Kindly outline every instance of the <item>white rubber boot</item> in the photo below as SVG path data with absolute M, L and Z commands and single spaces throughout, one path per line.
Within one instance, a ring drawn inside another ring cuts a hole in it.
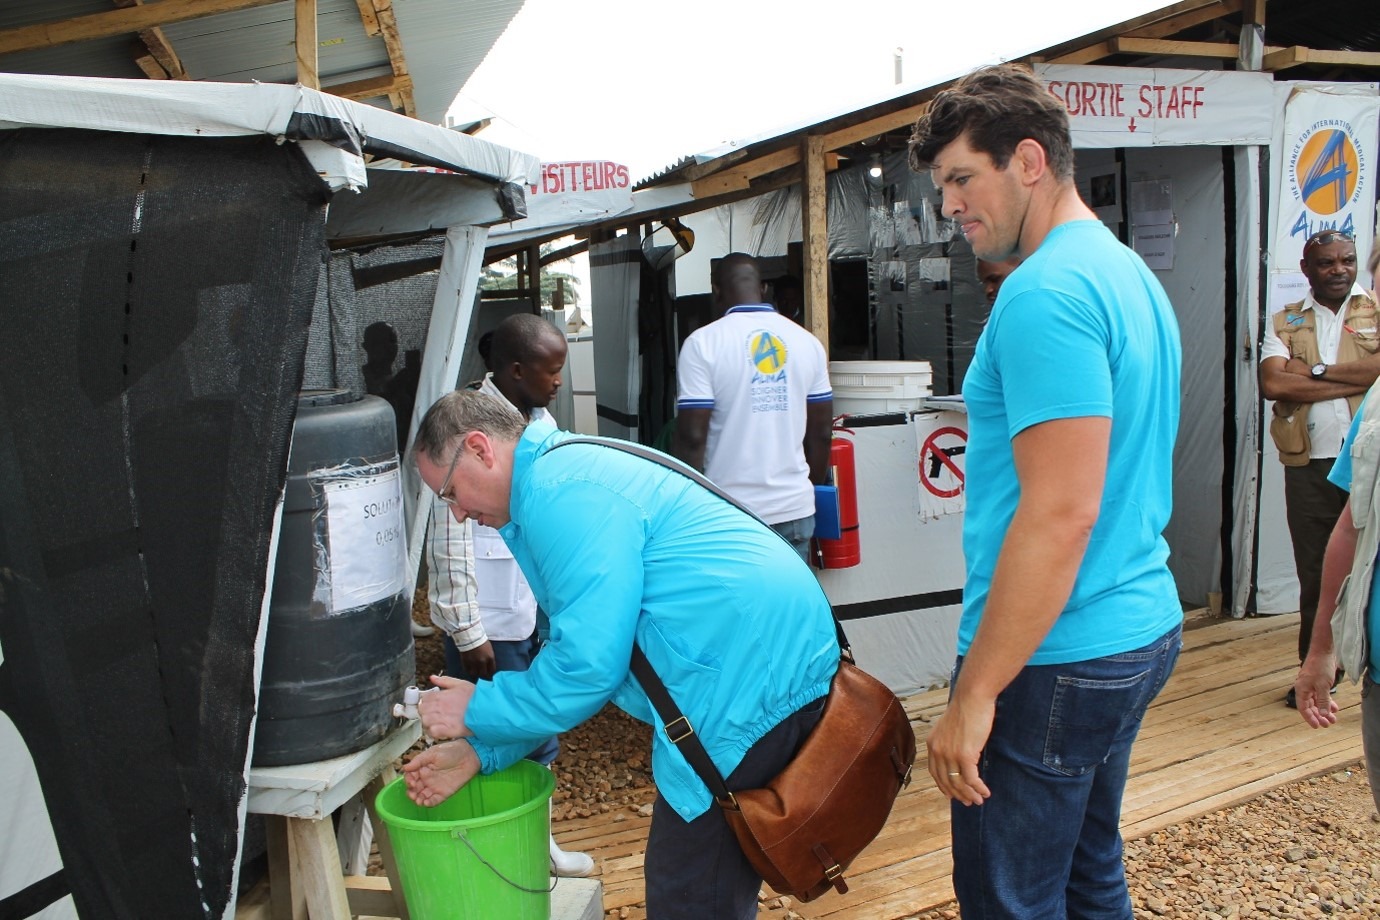
M 550 838 L 549 850 L 552 867 L 552 874 L 558 877 L 575 878 L 591 877 L 594 873 L 595 865 L 593 860 L 587 853 L 562 850 L 552 834 Z

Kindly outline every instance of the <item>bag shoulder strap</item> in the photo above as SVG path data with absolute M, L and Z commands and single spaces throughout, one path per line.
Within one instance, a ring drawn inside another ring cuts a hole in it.
M 649 700 L 663 722 L 668 738 L 679 750 L 722 807 L 737 808 L 732 794 L 691 724 L 677 705 L 640 646 L 634 642 L 630 667 Z M 659 452 L 630 442 L 584 436 L 568 438 L 553 446 L 550 450 L 574 444 L 590 444 L 618 450 L 637 456 L 677 472 L 716 495 L 759 522 L 760 518 L 698 471 Z M 835 615 L 834 620 L 842 654 L 851 658 L 851 652 L 841 625 Z
M 635 642 L 632 650 L 631 669 L 663 723 L 669 740 L 677 747 L 716 800 L 723 804 L 732 803 L 732 796 L 723 778 L 691 724 L 681 711 L 640 647 Z
M 679 473 L 722 499 L 756 520 L 762 521 L 757 515 L 699 471 L 688 465 L 659 451 L 630 442 L 606 438 L 578 435 L 565 439 L 551 448 L 552 450 L 574 444 L 589 444 L 619 450 L 645 459 Z
M 622 451 L 643 458 L 680 474 L 704 488 L 758 522 L 790 545 L 788 540 L 742 503 L 694 468 L 659 451 L 629 442 L 613 439 L 578 435 L 564 439 L 546 452 L 570 445 L 579 444 L 589 444 Z M 851 660 L 851 648 L 841 624 L 830 605 L 831 615 L 834 621 L 837 636 L 842 653 Z

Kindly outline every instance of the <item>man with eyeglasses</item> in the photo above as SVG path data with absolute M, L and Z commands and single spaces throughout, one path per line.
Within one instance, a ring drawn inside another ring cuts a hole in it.
M 453 463 L 434 501 L 428 541 L 428 597 L 433 621 L 442 627 L 447 676 L 441 685 L 492 679 L 498 671 L 527 671 L 540 648 L 537 626 L 538 603 L 501 535 L 485 520 L 459 522 L 451 512 L 455 500 Z M 547 407 L 558 391 L 567 354 L 565 336 L 549 322 L 535 314 L 515 314 L 498 323 L 487 348 L 481 338 L 480 350 L 490 373 L 469 388 L 483 394 L 512 415 L 538 427 L 555 428 Z M 584 878 L 594 872 L 594 862 L 586 853 L 562 850 L 552 836 L 548 849 L 555 875 Z M 560 751 L 555 734 L 534 745 L 525 757 L 549 767 Z
M 1346 503 L 1347 493 L 1327 480 L 1352 419 L 1367 389 L 1380 377 L 1380 335 L 1375 298 L 1357 284 L 1357 254 L 1353 238 L 1342 231 L 1326 230 L 1311 235 L 1304 245 L 1300 266 L 1311 287 L 1307 297 L 1276 312 L 1266 328 L 1261 348 L 1260 383 L 1263 396 L 1275 402 L 1269 428 L 1284 466 L 1286 511 L 1300 589 L 1299 662 L 1306 660 L 1318 605 L 1324 552 L 1331 532 Z M 1296 692 L 1291 686 L 1284 701 L 1288 707 L 1296 707 Z
M 498 527 L 551 619 L 551 638 L 528 670 L 425 694 L 419 706 L 423 727 L 440 742 L 413 757 L 403 768 L 410 798 L 426 808 L 441 803 L 479 772 L 489 774 L 512 763 L 542 737 L 574 727 L 611 702 L 639 720 L 653 724 L 651 763 L 657 790 L 643 863 L 649 920 L 755 920 L 761 882 L 703 781 L 671 742 L 629 666 L 635 642 L 684 714 L 732 791 L 763 786 L 789 763 L 819 719 L 840 655 L 827 598 L 809 568 L 783 538 L 674 468 L 597 443 L 568 443 L 569 433 L 528 424 L 470 390 L 447 394 L 426 412 L 415 439 L 415 461 L 423 483 L 451 501 L 454 517 Z

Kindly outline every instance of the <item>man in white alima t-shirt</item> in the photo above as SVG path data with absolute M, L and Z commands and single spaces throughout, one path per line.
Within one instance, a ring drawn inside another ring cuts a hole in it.
M 720 319 L 691 333 L 679 354 L 676 454 L 735 497 L 790 541 L 806 562 L 814 529 L 814 485 L 827 481 L 832 417 L 832 394 L 825 351 L 815 336 L 768 305 L 756 260 L 744 253 L 731 253 L 715 265 L 712 286 L 716 308 L 726 311 Z

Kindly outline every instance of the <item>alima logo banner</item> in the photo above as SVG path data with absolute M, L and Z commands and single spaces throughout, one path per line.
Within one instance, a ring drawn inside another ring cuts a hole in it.
M 1358 187 L 1358 151 L 1345 128 L 1326 128 L 1316 131 L 1304 141 L 1294 164 L 1293 188 L 1299 193 L 1309 210 L 1324 217 L 1336 214 L 1354 200 Z
M 1272 264 L 1276 270 L 1296 271 L 1305 239 L 1321 230 L 1336 229 L 1355 236 L 1359 259 L 1364 259 L 1371 242 L 1370 206 L 1374 196 L 1377 125 L 1380 100 L 1373 96 L 1347 95 L 1301 90 L 1294 93 L 1285 109 L 1283 188 L 1279 192 Z

